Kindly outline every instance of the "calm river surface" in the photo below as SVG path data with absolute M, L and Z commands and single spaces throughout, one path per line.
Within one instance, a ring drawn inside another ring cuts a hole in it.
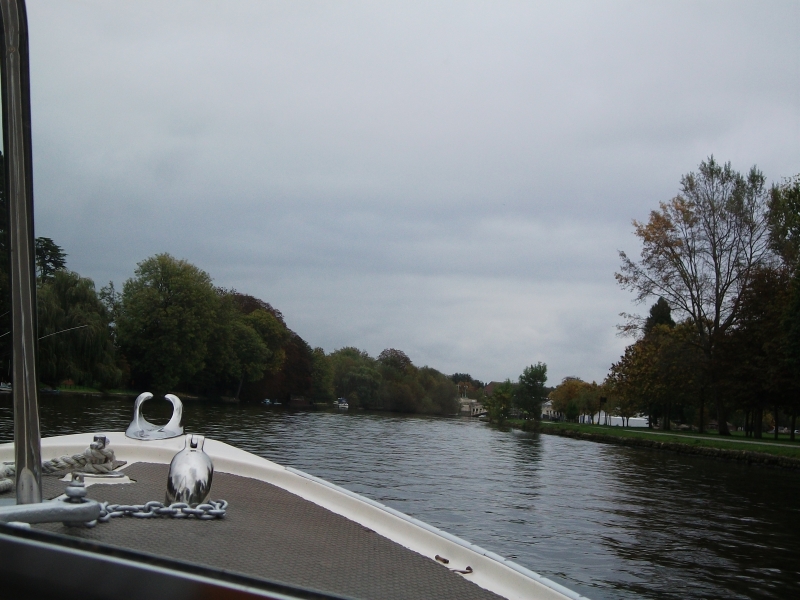
M 469 418 L 433 418 L 361 413 L 291 412 L 260 407 L 186 402 L 184 411 L 186 430 L 219 439 L 279 463 L 300 469 L 386 504 L 515 561 L 596 600 L 618 598 L 800 598 L 800 474 L 550 436 L 499 431 Z M 125 430 L 132 416 L 132 401 L 44 396 L 41 401 L 42 435 Z M 0 400 L 0 442 L 13 440 L 11 401 L 7 396 Z M 145 406 L 148 420 L 166 423 L 170 405 L 152 400 Z

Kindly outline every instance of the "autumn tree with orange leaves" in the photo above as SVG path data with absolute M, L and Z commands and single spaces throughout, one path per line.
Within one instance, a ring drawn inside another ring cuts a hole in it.
M 720 164 L 712 157 L 700 164 L 698 171 L 682 176 L 679 196 L 660 204 L 659 209 L 651 212 L 647 223 L 634 221 L 635 234 L 643 245 L 638 262 L 620 251 L 622 265 L 616 279 L 622 287 L 635 292 L 638 301 L 643 302 L 652 297 L 662 297 L 679 316 L 687 320 L 694 328 L 696 345 L 702 350 L 709 388 L 709 395 L 716 408 L 720 435 L 730 435 L 727 425 L 727 407 L 719 393 L 720 367 L 717 353 L 726 333 L 737 325 L 740 318 L 742 295 L 758 269 L 773 260 L 769 249 L 767 192 L 764 175 L 754 166 L 746 176 L 732 169 L 730 163 Z

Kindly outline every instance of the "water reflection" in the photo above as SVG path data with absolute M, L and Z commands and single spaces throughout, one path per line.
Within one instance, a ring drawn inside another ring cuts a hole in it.
M 375 499 L 514 560 L 593 598 L 800 598 L 800 506 L 800 474 L 556 437 L 496 431 L 474 420 L 331 413 L 295 413 L 248 407 L 186 402 L 185 430 L 217 438 L 285 465 L 297 467 Z M 42 402 L 42 430 L 44 435 L 126 429 L 132 415 L 133 401 L 43 397 Z M 172 405 L 152 400 L 145 405 L 148 421 L 167 423 Z M 0 441 L 12 439 L 10 399 L 0 399 Z
M 797 495 L 800 490 L 797 474 L 701 459 L 676 457 L 668 454 L 616 450 L 616 463 L 633 470 L 625 477 L 617 470 L 614 475 L 620 495 L 617 512 L 624 538 L 609 535 L 609 540 L 625 563 L 641 562 L 648 567 L 649 579 L 633 589 L 645 594 L 649 593 L 654 583 L 659 588 L 672 588 L 676 594 L 703 597 L 757 598 L 792 597 L 797 593 L 798 519 Z M 685 579 L 674 578 L 675 571 L 691 574 Z

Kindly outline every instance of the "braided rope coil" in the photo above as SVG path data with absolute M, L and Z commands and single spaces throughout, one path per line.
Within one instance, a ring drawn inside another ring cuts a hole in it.
M 51 473 L 61 471 L 72 471 L 79 470 L 89 473 L 108 473 L 112 471 L 115 455 L 112 449 L 105 447 L 99 447 L 93 442 L 83 453 L 70 456 L 66 455 L 43 462 L 42 467 L 43 473 Z
M 103 441 L 94 441 L 81 453 L 70 456 L 66 455 L 42 462 L 42 473 L 49 474 L 64 471 L 70 472 L 75 471 L 81 471 L 85 473 L 92 473 L 103 474 L 112 472 L 114 468 L 115 455 L 113 450 L 107 446 L 107 438 Z M 0 494 L 9 491 L 14 487 L 13 477 L 16 473 L 15 465 L 0 465 Z

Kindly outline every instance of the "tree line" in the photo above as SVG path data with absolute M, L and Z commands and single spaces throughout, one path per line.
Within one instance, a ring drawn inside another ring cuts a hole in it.
M 38 343 L 38 374 L 41 382 L 49 386 L 75 385 L 110 390 L 121 388 L 166 392 L 172 391 L 249 401 L 271 400 L 286 402 L 298 399 L 301 404 L 330 402 L 338 398 L 347 398 L 352 406 L 376 410 L 452 414 L 458 411 L 457 388 L 449 377 L 428 366 L 418 367 L 401 350 L 387 349 L 374 359 L 366 352 L 349 346 L 328 354 L 321 348 L 314 348 L 288 327 L 282 314 L 267 302 L 247 294 L 214 286 L 210 275 L 193 265 L 164 253 L 143 260 L 119 292 L 112 283 L 97 291 L 92 280 L 66 268 L 66 253 L 51 238 L 36 239 Z M 0 299 L 1 322 L 10 332 L 10 297 L 5 225 L 0 228 Z M 0 337 L 0 358 L 10 378 L 11 335 Z
M 402 412 L 420 412 L 440 414 L 452 414 L 458 411 L 457 387 L 448 376 L 428 366 L 416 367 L 403 351 L 395 349 L 385 349 L 375 359 L 366 352 L 353 347 L 347 347 L 335 351 L 328 356 L 332 383 L 336 396 L 346 398 L 351 406 L 375 410 L 386 410 Z
M 253 386 L 270 380 L 278 394 L 299 380 L 305 384 L 304 392 L 313 378 L 313 350 L 286 326 L 282 314 L 267 303 L 248 295 L 214 286 L 209 275 L 186 261 L 162 253 L 142 261 L 120 292 L 111 283 L 97 291 L 93 281 L 65 268 L 65 253 L 51 240 L 42 240 L 50 253 L 37 259 L 38 366 L 40 381 L 54 387 L 65 384 L 112 389 L 120 387 L 164 391 L 179 390 L 196 394 L 239 397 L 243 392 L 254 393 Z
M 800 200 L 800 175 L 767 187 L 765 177 L 756 167 L 743 174 L 711 157 L 681 179 L 680 193 L 651 212 L 646 222 L 632 222 L 642 250 L 637 260 L 620 251 L 621 269 L 615 276 L 622 287 L 635 293 L 638 301 L 654 300 L 646 319 L 629 315 L 621 330 L 635 338 L 599 386 L 568 377 L 552 393 L 553 406 L 574 420 L 581 414 L 594 415 L 599 411 L 601 398 L 607 399 L 609 411 L 625 418 L 643 413 L 665 430 L 677 425 L 729 435 L 732 426 L 742 428 L 748 436 L 761 437 L 764 429 L 774 426 L 776 438 L 781 424 L 794 434 L 800 402 Z

